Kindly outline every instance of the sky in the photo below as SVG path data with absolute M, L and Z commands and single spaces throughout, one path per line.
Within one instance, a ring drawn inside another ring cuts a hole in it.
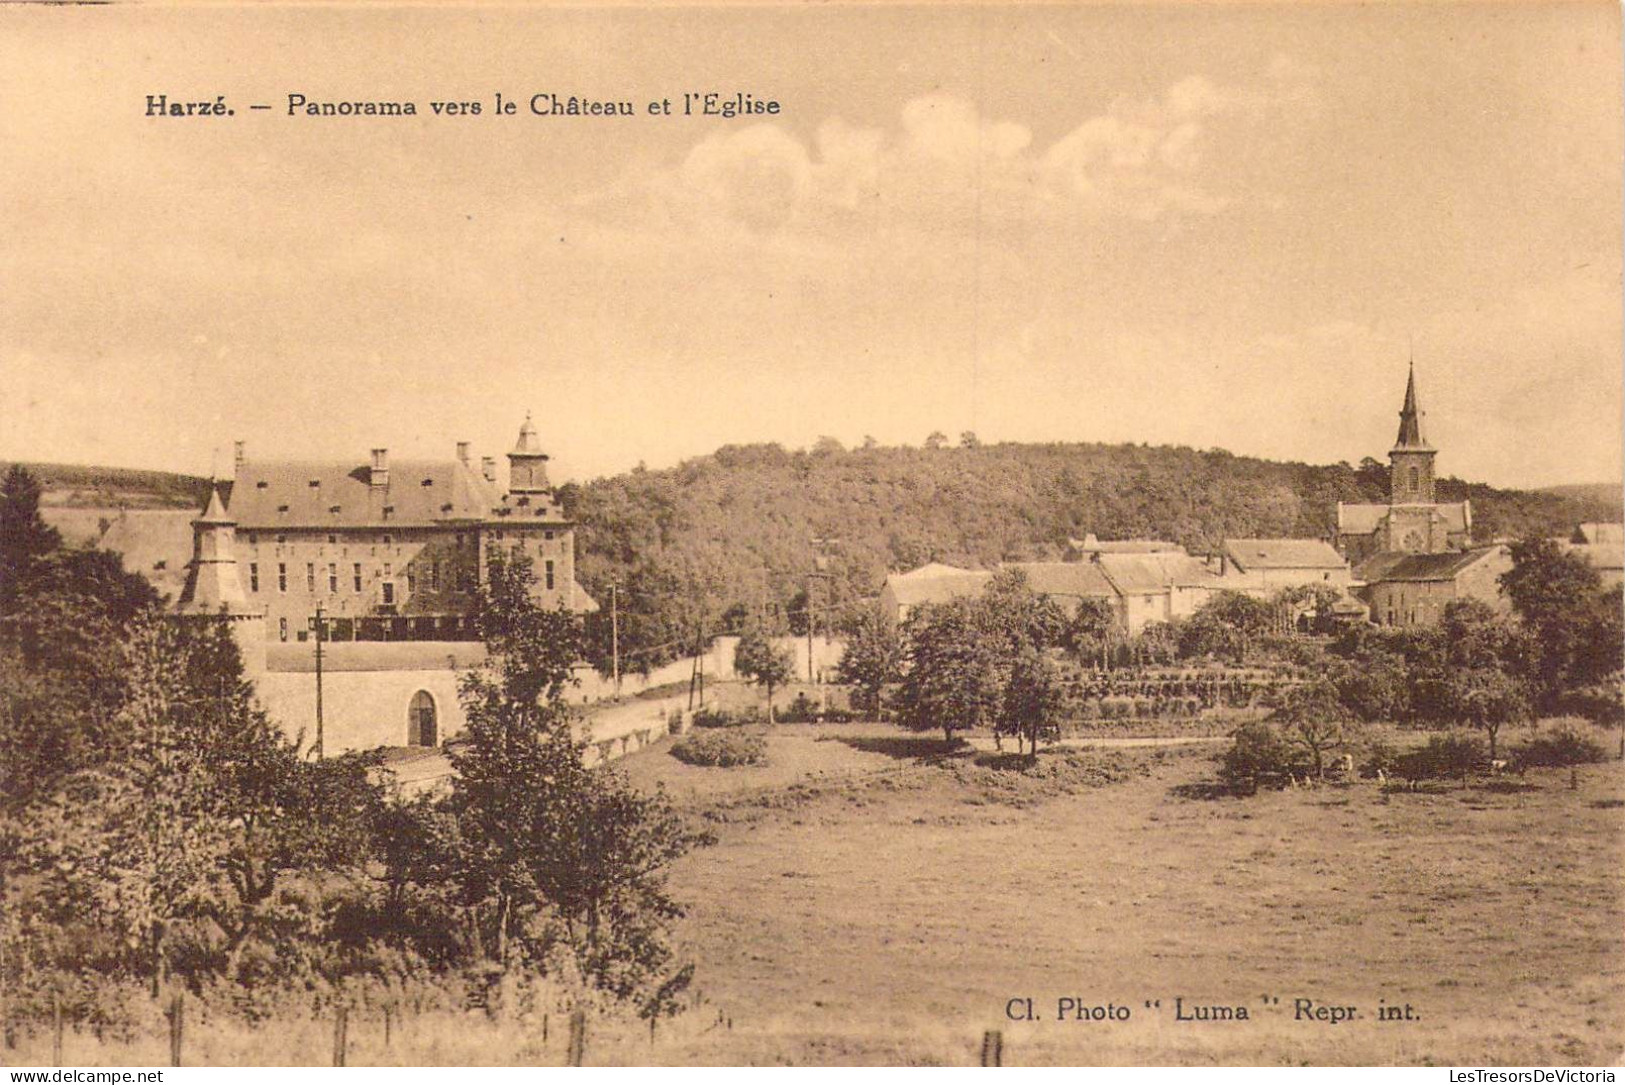
M 1514 487 L 1621 479 L 1621 14 L 1614 3 L 859 6 L 520 9 L 514 7 L 0 8 L 0 458 L 229 473 L 234 439 L 258 459 L 449 457 L 458 439 L 501 456 L 529 410 L 561 481 L 661 466 L 737 442 L 920 444 L 933 431 L 997 441 L 1136 441 L 1323 463 L 1387 454 L 1411 358 L 1441 473 Z M 535 93 L 634 102 L 634 117 L 536 117 L 527 105 Z M 315 101 L 413 101 L 416 117 L 287 115 L 290 93 Z M 681 95 L 710 92 L 779 103 L 776 115 L 682 117 Z M 230 117 L 146 117 L 153 96 L 228 102 Z M 480 116 L 437 116 L 429 102 L 480 101 Z M 496 92 L 519 105 L 512 116 L 493 112 Z M 648 103 L 669 98 L 675 115 L 649 116 Z

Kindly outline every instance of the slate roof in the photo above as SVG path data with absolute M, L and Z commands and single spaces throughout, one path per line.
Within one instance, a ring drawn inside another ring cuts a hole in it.
M 239 466 L 230 499 L 230 512 L 240 530 L 309 527 L 427 526 L 454 521 L 487 520 L 501 501 L 497 488 L 469 465 L 456 461 L 402 461 L 389 464 L 389 485 L 378 488 L 371 487 L 369 464 L 318 462 L 249 462 Z
M 1478 549 L 1430 554 L 1418 554 L 1391 552 L 1380 553 L 1362 563 L 1357 572 L 1357 578 L 1369 584 L 1384 582 L 1431 582 L 1452 580 L 1466 569 L 1496 553 L 1501 547 L 1492 546 Z
M 1338 503 L 1338 530 L 1341 535 L 1366 535 L 1375 532 L 1383 519 L 1393 506 L 1385 504 L 1354 504 Z M 1465 533 L 1470 530 L 1470 516 L 1468 502 L 1435 504 L 1431 506 L 1444 521 L 1448 531 L 1452 533 Z
M 1226 555 L 1243 571 L 1262 569 L 1331 569 L 1345 567 L 1345 561 L 1332 546 L 1324 541 L 1315 539 L 1274 539 L 1239 538 L 1226 541 L 1224 548 Z

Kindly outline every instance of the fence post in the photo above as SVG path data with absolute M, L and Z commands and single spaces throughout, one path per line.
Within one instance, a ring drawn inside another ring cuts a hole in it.
M 1002 1066 L 1003 1043 L 1002 1032 L 998 1030 L 985 1030 L 981 1050 L 981 1067 L 997 1067 Z
M 61 1068 L 63 1056 L 63 1019 L 59 992 L 53 989 L 51 998 L 53 1021 L 53 1065 Z
M 651 1015 L 649 1029 L 649 1039 L 651 1048 L 656 1044 L 656 1037 L 657 1019 Z
M 545 1047 L 549 1039 L 549 1028 L 550 1018 L 548 1013 L 544 1012 L 542 1020 L 542 1042 Z
M 184 1008 L 184 992 L 177 992 L 172 999 L 169 1013 L 171 1066 L 179 1068 L 182 1064 Z
M 391 1042 L 393 1009 L 387 1002 L 383 1008 L 384 1020 L 384 1045 L 387 1050 L 391 1046 Z
M 346 1063 L 347 1031 L 347 1006 L 341 1004 L 337 1007 L 334 1028 L 333 1067 L 344 1067 Z
M 582 1066 L 584 1058 L 586 1019 L 584 1010 L 578 1008 L 572 1012 L 569 1023 L 569 1038 L 567 1064 L 571 1066 Z

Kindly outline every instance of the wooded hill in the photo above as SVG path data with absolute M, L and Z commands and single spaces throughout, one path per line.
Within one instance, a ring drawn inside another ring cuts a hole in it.
M 1022 444 L 844 449 L 828 438 L 811 451 L 787 450 L 775 444 L 731 445 L 664 470 L 644 470 L 564 487 L 561 497 L 579 521 L 578 579 L 607 608 L 610 578 L 620 583 L 623 644 L 678 637 L 678 614 L 715 623 L 733 606 L 731 621 L 781 605 L 796 627 L 808 573 L 815 569 L 815 539 L 838 539 L 825 565 L 833 580 L 815 585 L 814 604 L 876 595 L 888 570 L 906 570 L 931 560 L 978 567 L 1002 560 L 1059 559 L 1069 537 L 1167 539 L 1204 554 L 1233 537 L 1327 537 L 1334 531 L 1337 502 L 1381 502 L 1387 497 L 1388 466 L 1369 459 L 1357 467 L 1276 462 L 1184 447 L 1088 444 Z M 1582 494 L 1504 490 L 1451 478 L 1438 483 L 1440 501 L 1472 500 L 1475 539 L 1570 533 L 1579 521 L 1618 517 L 1608 502 Z

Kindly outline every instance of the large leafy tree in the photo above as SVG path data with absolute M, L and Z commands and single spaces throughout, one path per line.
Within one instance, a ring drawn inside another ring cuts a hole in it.
M 1500 585 L 1518 615 L 1534 635 L 1539 649 L 1534 677 L 1538 699 L 1545 705 L 1554 704 L 1565 688 L 1593 680 L 1596 634 L 1608 635 L 1602 620 L 1601 582 L 1597 573 L 1583 558 L 1547 538 L 1530 538 L 1511 545 L 1512 567 L 1500 577 Z M 1625 647 L 1616 642 L 1609 645 L 1616 660 Z
M 478 621 L 489 654 L 485 666 L 464 676 L 460 695 L 469 721 L 463 741 L 451 750 L 455 775 L 448 808 L 456 820 L 454 873 L 475 953 L 507 968 L 526 960 L 542 966 L 564 950 L 580 978 L 620 998 L 635 1000 L 650 1015 L 670 1012 L 692 972 L 675 964 L 666 929 L 683 911 L 665 888 L 664 870 L 704 838 L 688 831 L 662 794 L 642 795 L 612 766 L 587 767 L 588 741 L 576 734 L 563 698 L 580 645 L 575 621 L 562 610 L 547 611 L 534 601 L 529 560 L 518 556 L 493 560 L 480 595 Z M 432 876 L 403 869 L 396 877 Z
M 762 687 L 766 693 L 769 723 L 774 721 L 773 699 L 775 690 L 789 683 L 793 678 L 793 662 L 789 650 L 780 647 L 759 628 L 753 628 L 741 637 L 735 649 L 734 670 L 752 683 Z
M 885 689 L 899 678 L 903 652 L 902 639 L 897 625 L 877 610 L 871 609 L 859 614 L 852 624 L 836 674 L 839 681 L 854 686 L 858 693 L 857 701 L 860 708 L 878 717 L 883 710 Z
M 1325 776 L 1325 755 L 1345 747 L 1350 740 L 1355 718 L 1340 698 L 1336 685 L 1329 679 L 1323 677 L 1290 687 L 1285 693 L 1274 715 L 1286 740 L 1302 749 L 1317 777 Z
M 905 645 L 904 677 L 899 690 L 899 722 L 907 728 L 922 731 L 941 728 L 946 742 L 952 742 L 955 732 L 971 730 L 988 725 L 997 718 L 1002 704 L 1007 661 L 1001 655 L 999 642 L 988 634 L 978 602 L 967 597 L 921 607 L 911 613 L 904 627 Z

